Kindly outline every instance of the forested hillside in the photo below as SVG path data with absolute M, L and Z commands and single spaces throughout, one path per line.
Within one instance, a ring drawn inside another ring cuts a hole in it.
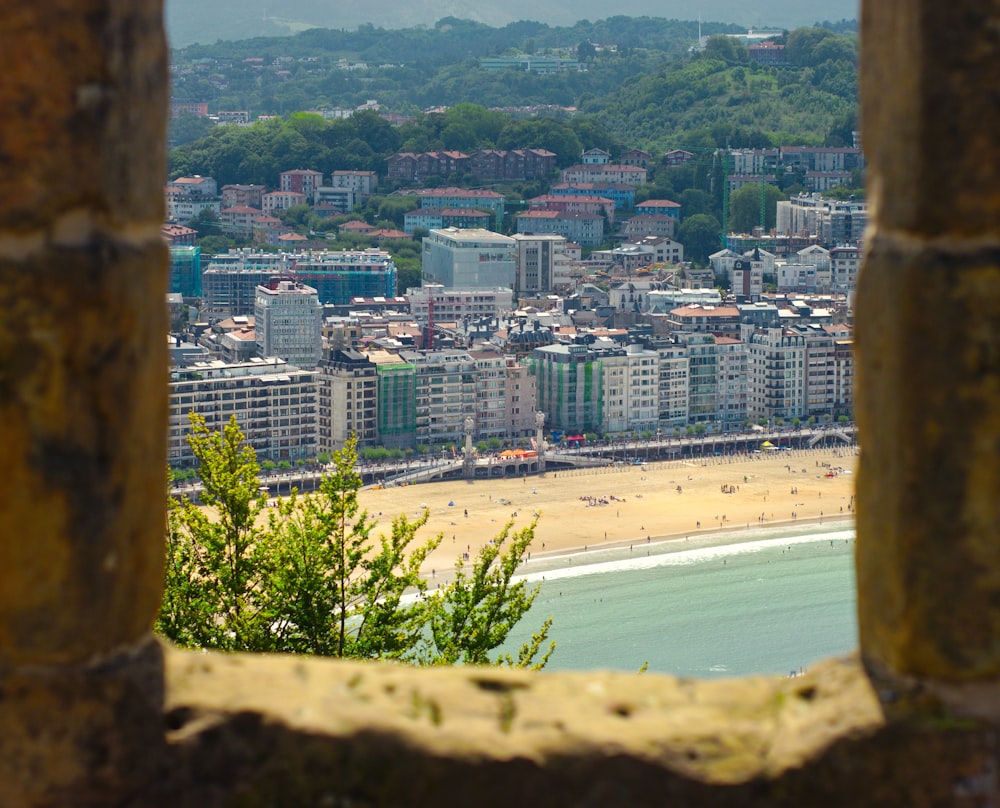
M 208 122 L 187 117 L 175 121 L 171 139 L 177 144 L 210 135 L 172 152 L 171 173 L 210 173 L 222 182 L 276 182 L 276 171 L 307 165 L 323 171 L 347 168 L 384 169 L 384 158 L 399 150 L 541 147 L 555 151 L 562 166 L 575 161 L 581 147 L 706 148 L 802 144 L 849 145 L 856 120 L 856 41 L 853 35 L 819 28 L 798 29 L 779 40 L 786 45 L 788 65 L 768 68 L 749 61 L 746 47 L 729 37 L 711 35 L 703 52 L 688 52 L 691 24 L 619 18 L 562 30 L 523 22 L 500 30 L 462 21 L 443 21 L 439 29 L 386 32 L 309 31 L 294 37 L 193 48 L 176 54 L 174 95 L 178 100 L 209 101 L 210 111 L 240 109 L 287 117 L 299 111 L 354 107 L 374 98 L 385 111 L 413 114 L 413 123 L 395 128 L 369 112 L 351 119 L 324 121 L 318 116 L 299 116 L 287 127 L 271 122 L 244 129 L 221 127 L 208 132 Z M 460 50 L 479 53 L 552 51 L 558 48 L 579 58 L 586 69 L 545 75 L 513 70 L 490 72 L 480 68 L 476 59 L 448 57 Z M 558 108 L 532 118 L 480 109 L 552 104 Z M 421 115 L 423 108 L 457 106 L 473 102 L 480 110 Z M 348 53 L 373 60 L 344 70 Z M 375 58 L 394 51 L 399 62 L 376 66 Z M 409 62 L 399 57 L 425 53 L 425 59 Z
M 539 3 L 534 0 L 512 0 L 502 4 L 477 2 L 473 0 L 412 0 L 404 4 L 393 0 L 371 0 L 365 3 L 346 4 L 329 0 L 284 0 L 280 4 L 263 0 L 166 0 L 165 6 L 168 31 L 174 46 L 237 40 L 258 36 L 292 34 L 307 28 L 336 28 L 352 31 L 363 24 L 392 29 L 433 26 L 442 16 L 453 16 L 499 27 L 521 20 L 534 20 L 551 25 L 571 25 L 577 20 L 603 18 L 610 10 L 601 0 L 577 0 L 573 3 Z M 738 0 L 702 0 L 695 11 L 685 0 L 622 0 L 614 6 L 614 13 L 633 17 L 654 16 L 665 18 L 699 16 L 706 21 L 726 21 L 743 27 L 781 26 L 791 28 L 815 24 L 822 20 L 855 19 L 858 13 L 858 0 L 828 0 L 820 6 L 795 0 L 758 0 L 751 4 Z

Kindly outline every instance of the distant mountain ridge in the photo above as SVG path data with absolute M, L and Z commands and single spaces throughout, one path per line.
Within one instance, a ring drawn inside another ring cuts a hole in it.
M 473 2 L 469 0 L 413 0 L 405 4 L 396 0 L 370 0 L 364 3 L 350 4 L 337 0 L 242 0 L 165 0 L 165 18 L 171 46 L 177 48 L 196 43 L 210 44 L 220 40 L 235 40 L 261 36 L 289 35 L 306 28 L 317 27 L 353 30 L 363 24 L 395 29 L 434 24 L 438 20 L 450 16 L 496 26 L 503 26 L 519 20 L 531 20 L 553 25 L 571 25 L 582 19 L 598 20 L 613 16 L 651 17 L 691 20 L 699 15 L 705 21 L 734 23 L 748 27 L 772 26 L 790 29 L 819 22 L 858 18 L 858 0 L 755 0 L 704 0 L 696 6 L 681 0 L 622 0 L 612 7 L 597 0 L 578 0 L 574 3 L 539 3 L 532 0 L 509 0 L 504 4 Z

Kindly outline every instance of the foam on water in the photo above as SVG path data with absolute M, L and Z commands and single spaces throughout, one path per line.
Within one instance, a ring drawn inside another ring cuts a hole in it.
M 630 554 L 629 547 L 533 560 L 524 579 L 542 585 L 537 600 L 502 651 L 513 652 L 548 615 L 553 617 L 551 636 L 558 644 L 548 670 L 609 668 L 636 672 L 646 661 L 652 671 L 705 678 L 760 673 L 787 674 L 824 657 L 850 652 L 857 644 L 853 566 L 854 532 L 850 523 L 840 522 L 832 525 L 795 525 L 726 535 L 716 534 L 657 544 L 635 543 Z

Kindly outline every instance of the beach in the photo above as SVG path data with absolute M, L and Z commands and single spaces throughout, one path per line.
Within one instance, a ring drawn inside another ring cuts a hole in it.
M 852 518 L 857 451 L 853 446 L 718 457 L 554 472 L 514 479 L 455 481 L 365 490 L 359 494 L 360 503 L 378 522 L 377 532 L 388 532 L 395 515 L 419 516 L 426 508 L 431 516 L 418 538 L 442 533 L 443 543 L 429 556 L 424 570 L 431 578 L 451 570 L 456 559 L 468 553 L 469 560 L 511 520 L 518 529 L 538 518 L 530 557 L 556 556 L 721 533 L 727 534 L 801 522 L 840 521 Z

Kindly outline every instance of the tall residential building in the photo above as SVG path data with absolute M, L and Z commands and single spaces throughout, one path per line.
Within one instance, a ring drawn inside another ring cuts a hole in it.
M 689 423 L 711 423 L 717 419 L 719 407 L 719 361 L 716 337 L 710 333 L 697 333 L 683 332 L 676 335 L 678 340 L 688 351 L 689 387 L 688 419 Z
M 568 278 L 570 260 L 566 250 L 566 236 L 555 234 L 528 235 L 520 233 L 512 236 L 516 246 L 516 274 L 514 288 L 516 294 L 520 295 L 538 292 L 550 292 Z
M 747 345 L 749 357 L 748 376 L 748 415 L 751 419 L 766 418 L 802 418 L 806 410 L 805 358 L 806 351 L 805 337 L 792 330 L 778 327 L 757 329 L 747 324 L 743 329 L 743 340 Z
M 599 356 L 603 377 L 601 396 L 601 431 L 607 434 L 630 432 L 642 433 L 655 431 L 658 425 L 659 397 L 659 358 L 656 352 L 634 343 L 624 349 L 616 348 L 603 350 Z
M 302 193 L 293 191 L 272 191 L 262 195 L 262 209 L 264 213 L 273 214 L 277 211 L 286 210 L 297 205 L 307 204 L 308 200 L 312 197 L 312 193 L 308 196 Z
M 417 444 L 417 422 L 416 365 L 396 354 L 385 351 L 371 351 L 366 356 L 376 365 L 377 391 L 377 428 L 378 442 L 384 447 L 394 449 L 413 449 Z
M 482 350 L 470 350 L 469 354 L 475 362 L 475 439 L 504 438 L 508 436 L 508 407 L 506 383 L 506 364 L 505 357 L 496 351 Z
M 277 279 L 257 287 L 254 312 L 257 349 L 261 358 L 280 357 L 292 365 L 308 369 L 315 368 L 321 356 L 322 308 L 315 289 L 294 281 Z
M 464 350 L 445 349 L 425 351 L 400 351 L 400 358 L 416 368 L 416 442 L 434 447 L 444 444 L 461 446 L 464 438 L 464 420 L 476 412 L 476 365 L 471 356 Z
M 453 187 L 435 188 L 417 189 L 405 192 L 409 196 L 419 197 L 421 209 L 438 208 L 471 208 L 488 210 L 493 214 L 495 226 L 499 228 L 502 224 L 504 216 L 506 196 L 497 192 L 489 190 L 465 189 Z
M 375 191 L 378 185 L 378 176 L 376 172 L 368 170 L 336 170 L 332 172 L 330 185 L 333 187 L 350 189 L 354 191 L 356 197 L 361 200 L 365 199 Z
M 867 207 L 865 201 L 827 199 L 817 192 L 810 195 L 802 194 L 777 203 L 776 232 L 780 235 L 815 235 L 822 244 L 830 246 L 858 244 L 862 239 L 867 221 Z
M 830 253 L 832 281 L 832 290 L 843 293 L 853 290 L 856 286 L 858 273 L 861 264 L 862 252 L 858 246 L 843 246 L 831 249 Z
M 230 316 L 253 314 L 256 286 L 265 285 L 273 276 L 297 280 L 316 289 L 320 303 L 347 306 L 354 297 L 395 297 L 397 270 L 389 253 L 376 249 L 345 251 L 271 252 L 237 249 L 216 255 L 203 272 L 202 283 L 205 310 L 208 316 L 220 319 Z
M 202 361 L 171 368 L 169 383 L 168 461 L 172 467 L 193 467 L 197 463 L 186 438 L 190 430 L 189 412 L 204 416 L 208 429 L 219 432 L 234 414 L 248 444 L 255 449 L 258 459 L 275 462 L 300 460 L 316 456 L 317 412 L 315 372 L 290 366 L 281 359 L 263 360 L 256 358 L 249 362 L 236 364 Z
M 254 184 L 230 184 L 222 187 L 222 208 L 243 206 L 262 210 L 262 197 L 266 190 L 266 186 Z
M 198 298 L 202 297 L 201 276 L 201 248 L 197 246 L 170 246 L 169 250 L 170 258 L 170 271 L 169 292 L 179 293 L 184 297 L 193 297 Z
M 378 442 L 378 389 L 377 366 L 366 356 L 352 349 L 330 351 L 319 363 L 317 379 L 318 389 L 318 452 L 331 452 L 341 449 L 351 436 L 357 437 L 358 446 L 372 446 Z
M 855 372 L 854 365 L 854 348 L 853 339 L 847 338 L 837 338 L 834 344 L 834 396 L 832 414 L 835 417 L 845 416 L 853 419 L 854 407 Z
M 449 289 L 494 289 L 500 287 L 513 288 L 515 276 L 515 241 L 511 238 L 487 230 L 477 229 L 461 230 L 451 228 L 439 230 L 433 230 L 423 240 L 422 272 L 427 283 L 438 283 Z
M 748 417 L 748 381 L 747 377 L 749 357 L 747 347 L 742 340 L 730 337 L 718 336 L 714 339 L 716 343 L 717 367 L 718 375 L 716 421 L 720 427 L 730 429 L 742 426 Z
M 822 325 L 811 324 L 792 328 L 803 336 L 805 341 L 805 408 L 803 414 L 804 418 L 832 415 L 836 396 L 836 381 L 837 369 L 835 359 L 835 339 Z
M 573 434 L 600 431 L 602 426 L 601 399 L 604 379 L 600 360 L 597 354 L 587 344 L 564 344 L 560 343 L 537 348 L 532 352 L 530 362 L 536 382 L 538 409 L 546 414 L 546 428 L 563 430 Z
M 536 380 L 527 364 L 522 363 L 516 356 L 505 355 L 505 395 L 507 403 L 506 435 L 513 439 L 533 436 L 535 432 L 535 413 L 537 409 L 537 401 Z
M 650 346 L 658 355 L 658 371 L 659 375 L 658 394 L 658 423 L 661 428 L 684 427 L 688 422 L 689 392 L 689 364 L 686 346 L 673 341 L 669 342 L 657 340 Z

